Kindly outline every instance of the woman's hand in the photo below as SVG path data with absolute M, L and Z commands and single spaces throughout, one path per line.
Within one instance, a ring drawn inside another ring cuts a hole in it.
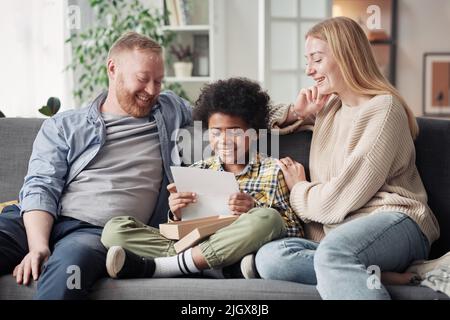
M 197 198 L 196 194 L 194 193 L 188 192 L 184 192 L 178 193 L 176 187 L 174 183 L 167 185 L 168 192 L 169 191 L 170 192 L 169 201 L 169 205 L 171 212 L 176 216 L 177 220 L 181 220 L 181 209 L 187 206 L 191 203 L 195 203 Z
M 315 86 L 307 88 L 302 88 L 296 99 L 293 109 L 296 114 L 303 119 L 309 116 L 318 112 L 323 108 L 327 101 L 330 95 L 323 95 L 318 92 L 318 88 Z
M 240 215 L 247 212 L 253 208 L 255 204 L 255 202 L 253 198 L 248 194 L 242 192 L 238 192 L 231 195 L 229 201 L 229 207 L 231 211 L 232 211 L 234 215 Z
M 280 167 L 282 171 L 287 185 L 290 191 L 292 190 L 295 184 L 302 181 L 306 181 L 305 169 L 304 169 L 303 165 L 293 160 L 289 157 L 278 160 L 277 158 L 277 162 Z

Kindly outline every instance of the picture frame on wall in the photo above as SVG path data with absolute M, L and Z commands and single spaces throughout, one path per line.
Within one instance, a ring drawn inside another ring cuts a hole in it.
M 425 116 L 444 117 L 450 116 L 450 53 L 436 52 L 431 52 L 429 53 L 425 53 L 423 59 L 423 112 Z

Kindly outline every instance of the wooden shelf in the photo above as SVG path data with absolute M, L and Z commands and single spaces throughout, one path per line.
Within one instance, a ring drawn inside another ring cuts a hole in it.
M 386 39 L 388 40 L 373 40 L 369 42 L 373 45 L 391 45 L 395 44 L 395 41 L 390 39 Z
M 209 83 L 216 79 L 224 67 L 223 56 L 225 51 L 223 43 L 225 26 L 221 13 L 225 11 L 225 1 L 211 0 L 173 0 L 176 4 L 176 11 L 183 13 L 175 17 L 171 16 L 171 10 L 167 7 L 165 8 L 168 18 L 165 25 L 160 27 L 160 31 L 166 33 L 171 33 L 173 36 L 172 41 L 163 51 L 166 62 L 165 66 L 166 68 L 165 81 L 167 84 L 178 83 L 186 94 L 189 100 L 194 101 L 198 98 L 202 85 Z M 171 45 L 181 45 L 185 47 L 189 46 L 195 54 L 192 60 L 193 64 L 192 76 L 186 77 L 177 77 L 172 63 L 178 60 L 171 52 Z M 178 7 L 181 3 L 182 10 L 180 11 Z M 189 6 L 185 7 L 186 2 L 189 2 Z M 173 1 L 165 1 L 169 3 Z
M 398 8 L 398 0 L 360 0 L 356 1 L 352 0 L 332 0 L 332 4 L 336 9 L 335 15 L 346 16 L 363 25 L 366 18 L 369 13 L 367 9 L 369 5 L 375 5 L 382 9 L 383 14 L 383 18 L 380 24 L 380 29 L 366 30 L 366 34 L 369 39 L 374 39 L 369 41 L 374 51 L 375 59 L 381 63 L 380 69 L 390 82 L 395 86 L 396 76 L 396 66 L 397 40 Z M 388 51 L 383 48 L 387 47 Z

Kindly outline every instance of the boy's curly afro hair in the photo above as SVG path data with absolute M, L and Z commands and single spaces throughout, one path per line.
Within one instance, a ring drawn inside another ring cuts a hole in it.
M 248 127 L 258 130 L 268 128 L 268 117 L 270 98 L 268 94 L 263 90 L 258 83 L 246 78 L 231 78 L 226 80 L 220 80 L 213 83 L 209 84 L 202 88 L 201 93 L 195 104 L 194 113 L 194 120 L 202 121 L 203 126 L 207 127 L 209 119 L 214 113 L 221 113 L 232 116 L 237 116 L 244 120 Z

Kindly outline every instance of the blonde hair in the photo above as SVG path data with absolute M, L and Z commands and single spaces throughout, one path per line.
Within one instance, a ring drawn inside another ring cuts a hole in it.
M 419 131 L 416 119 L 413 113 L 399 93 L 382 74 L 379 69 L 373 55 L 370 44 L 362 28 L 352 19 L 345 17 L 336 17 L 322 21 L 311 28 L 307 33 L 305 37 L 309 36 L 320 39 L 328 43 L 340 69 L 346 84 L 353 92 L 365 95 L 371 95 L 390 94 L 397 98 L 403 106 L 407 114 L 410 131 L 414 140 L 417 136 Z
M 131 50 L 138 49 L 143 50 L 148 49 L 155 53 L 160 54 L 162 53 L 162 48 L 157 42 L 150 38 L 146 36 L 140 34 L 136 32 L 127 32 L 120 37 L 111 47 L 108 54 L 108 59 L 120 52 L 127 50 Z

